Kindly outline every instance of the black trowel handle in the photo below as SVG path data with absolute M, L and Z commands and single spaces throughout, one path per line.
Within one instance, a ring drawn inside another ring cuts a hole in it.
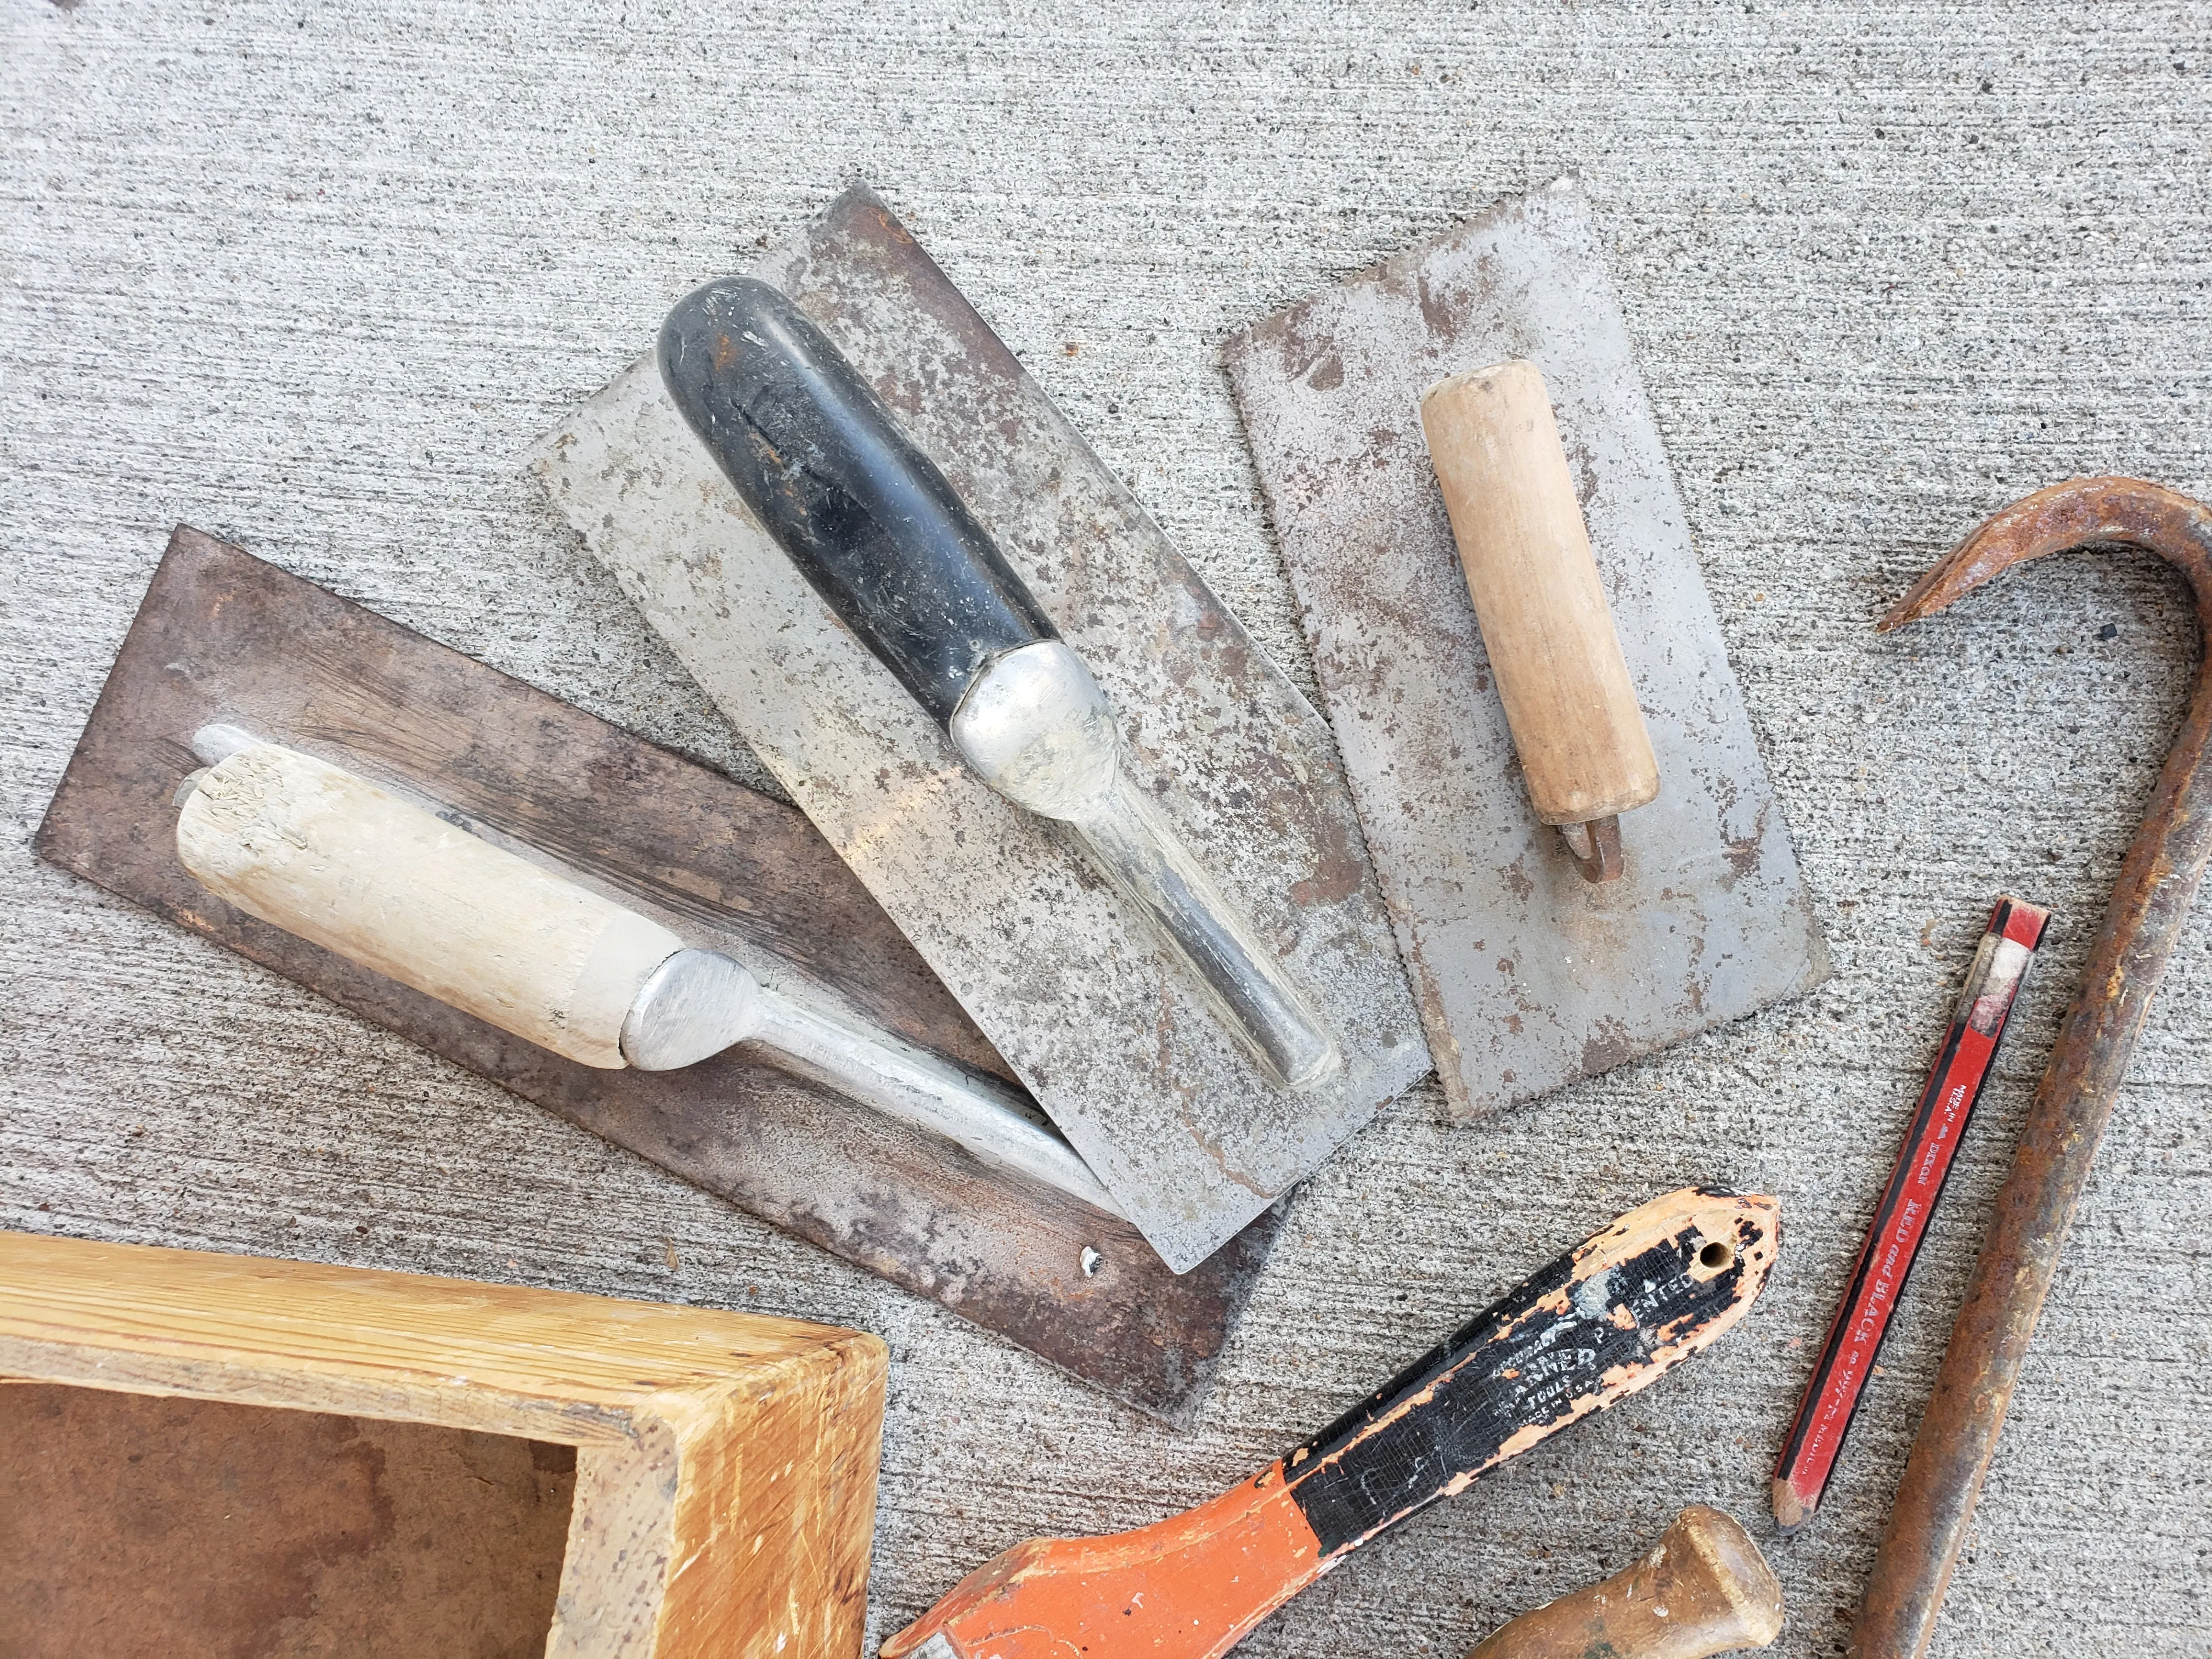
M 831 607 L 940 722 L 948 721 L 972 681 L 996 657 L 1057 635 L 1032 596 L 934 464 L 899 429 L 890 410 L 824 333 L 781 291 L 755 278 L 730 278 L 698 289 L 672 310 L 659 335 L 659 366 L 671 397 L 751 510 Z

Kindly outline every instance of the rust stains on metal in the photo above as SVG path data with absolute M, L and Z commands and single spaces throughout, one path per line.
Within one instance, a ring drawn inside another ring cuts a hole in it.
M 1473 1119 L 1585 1077 L 1593 1059 L 1616 1064 L 1811 987 L 1826 975 L 1826 954 L 1702 579 L 1667 458 L 1605 270 L 1601 241 L 1577 188 L 1565 181 L 1497 210 L 1257 323 L 1226 343 L 1226 361 L 1371 860 L 1388 900 L 1452 1117 Z M 1617 883 L 1588 882 L 1559 835 L 1533 815 L 1417 415 L 1421 388 L 1448 375 L 1516 356 L 1537 362 L 1561 411 L 1561 437 L 1666 785 L 1661 799 L 1621 825 L 1626 871 Z M 1591 1048 L 1592 1028 L 1613 1021 L 1620 1041 Z M 1488 966 L 1502 953 L 1521 967 L 1502 981 Z
M 471 833 L 526 847 L 671 928 L 960 1063 L 1010 1078 L 1005 1061 L 829 846 L 797 812 L 212 538 L 180 526 L 136 618 L 37 838 L 42 857 L 221 944 L 755 1215 L 999 1334 L 1133 1406 L 1176 1424 L 1189 1419 L 1280 1222 L 1270 1210 L 1195 1271 L 1173 1275 L 1134 1228 L 1036 1190 L 992 1179 L 983 1166 L 734 1050 L 678 1073 L 605 1072 L 579 1066 L 235 910 L 200 887 L 176 858 L 174 792 L 197 762 L 184 741 L 203 723 L 226 719 L 424 796 Z
M 2117 882 L 2106 917 L 2034 1099 L 1905 1474 L 1850 1646 L 1857 1659 L 1897 1659 L 1925 1652 L 2093 1158 L 2154 994 L 2212 852 L 2212 774 L 2203 764 L 2212 737 L 2212 661 L 2200 661 L 2187 712 Z M 2011 567 L 2050 554 L 2101 544 L 2154 552 L 2182 570 L 2195 592 L 2200 624 L 2212 638 L 2212 507 L 2155 483 L 2111 477 L 2072 481 L 2039 491 L 1996 514 L 1925 574 L 1879 624 L 1886 631 L 1939 611 Z

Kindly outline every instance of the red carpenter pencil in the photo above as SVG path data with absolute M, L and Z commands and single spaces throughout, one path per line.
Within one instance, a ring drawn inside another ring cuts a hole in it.
M 2047 911 L 2008 897 L 1998 901 L 1970 971 L 1956 1013 L 1918 1104 L 1892 1176 L 1774 1472 L 1771 1502 L 1778 1523 L 1786 1533 L 1810 1520 L 1830 1478 L 1989 1070 L 2015 997 L 2049 918 Z

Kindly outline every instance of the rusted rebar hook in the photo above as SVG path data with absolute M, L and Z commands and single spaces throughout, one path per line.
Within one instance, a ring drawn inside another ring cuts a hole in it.
M 2181 568 L 2193 586 L 2206 642 L 2186 715 L 2159 778 L 2148 815 L 2130 846 L 2081 985 L 2032 1104 L 1879 1549 L 1849 1650 L 1858 1659 L 1898 1659 L 1924 1654 L 2080 1194 L 2151 1002 L 2212 851 L 2212 773 L 2203 765 L 2212 734 L 2212 507 L 2154 483 L 2103 477 L 2049 487 L 1996 514 L 1928 572 L 1879 625 L 1885 631 L 1937 611 L 2008 568 L 2044 555 L 2098 544 L 2119 544 L 2151 551 Z

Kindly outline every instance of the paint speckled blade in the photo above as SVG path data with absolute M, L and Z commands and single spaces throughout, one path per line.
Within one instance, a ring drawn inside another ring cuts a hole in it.
M 1419 1021 L 1327 726 L 1248 635 L 964 298 L 877 198 L 854 189 L 755 273 L 783 288 L 854 362 L 981 522 L 1114 701 L 1136 782 L 1316 1002 L 1346 1061 L 1331 1082 L 1293 1095 L 1269 1084 L 1203 1002 L 1191 975 L 1054 828 L 1017 810 L 962 765 L 941 730 L 811 588 L 744 507 L 641 360 L 576 412 L 542 446 L 535 466 L 553 501 L 994 1043 L 1165 1261 L 1180 1271 L 1205 1260 L 1429 1068 Z
M 1311 646 L 1321 686 L 1453 1116 L 1471 1119 L 1577 1080 L 1811 988 L 1827 975 L 1826 955 L 1698 567 L 1676 488 L 1580 189 L 1565 179 L 1291 307 L 1230 340 L 1224 356 Z M 1550 389 L 1619 635 L 1660 767 L 1660 798 L 1620 819 L 1627 873 L 1616 883 L 1586 883 L 1528 802 L 1421 429 L 1418 394 L 1438 378 L 1517 356 L 1534 361 Z

